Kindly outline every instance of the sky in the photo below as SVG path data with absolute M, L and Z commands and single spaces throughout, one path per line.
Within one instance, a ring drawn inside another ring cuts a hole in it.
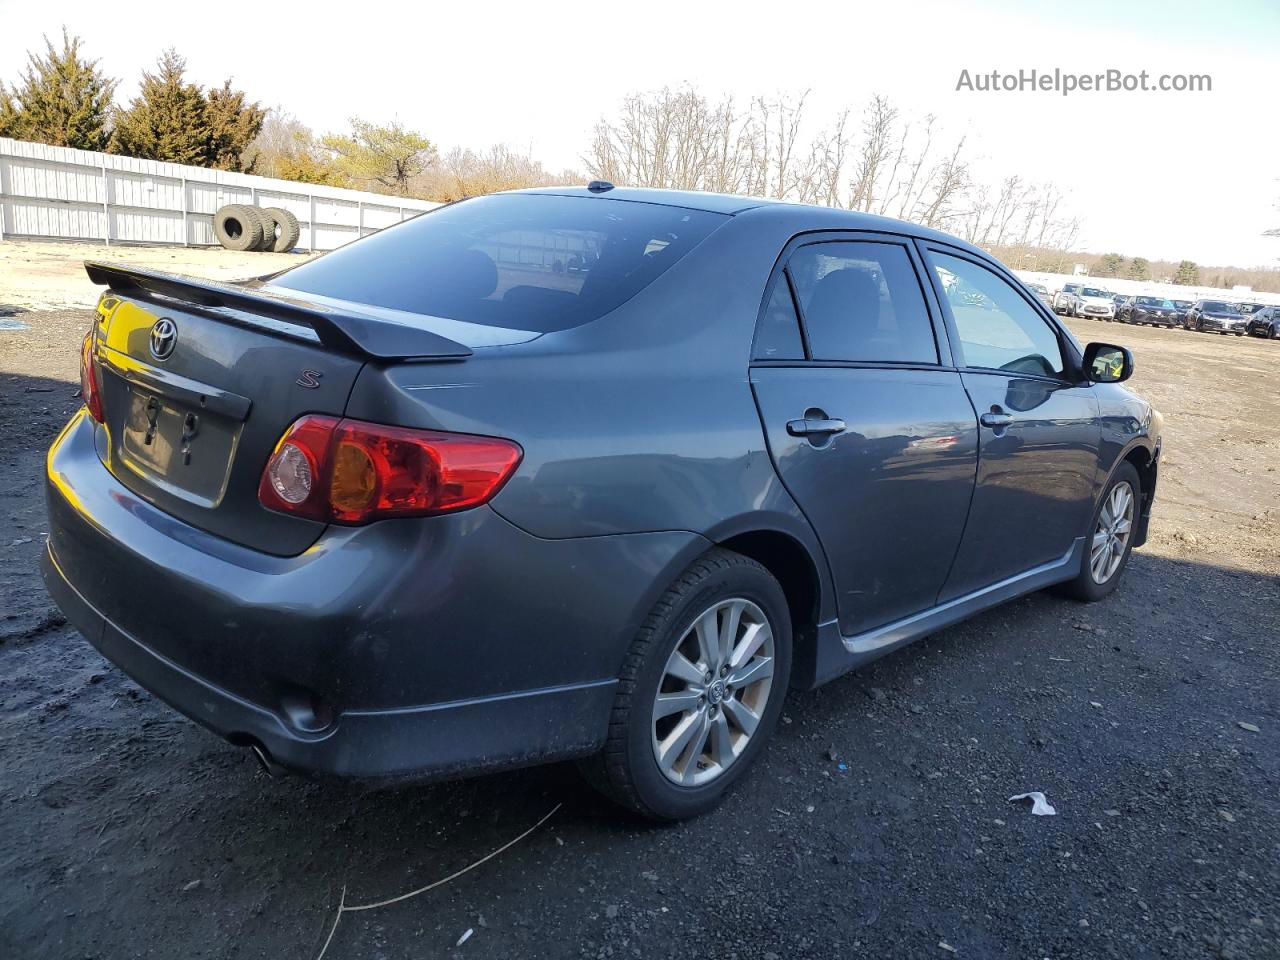
M 223 1 L 205 11 L 191 3 L 0 0 L 0 80 L 14 80 L 29 50 L 67 26 L 130 97 L 161 50 L 174 45 L 187 59 L 190 79 L 208 86 L 228 78 L 266 105 L 280 104 L 317 131 L 342 129 L 353 114 L 377 121 L 396 119 L 444 147 L 507 144 L 540 158 L 549 169 L 580 168 L 593 125 L 631 92 L 689 84 L 710 95 L 730 94 L 738 99 L 808 90 L 812 134 L 843 106 L 859 111 L 872 94 L 886 94 L 905 114 L 936 114 L 947 131 L 970 137 L 976 169 L 991 181 L 1012 173 L 1061 186 L 1083 224 L 1079 246 L 1092 251 L 1242 266 L 1280 265 L 1280 240 L 1260 235 L 1280 225 L 1280 123 L 1277 118 L 1280 5 L 1276 0 L 1123 2 L 1112 0 L 865 3 L 853 0 L 818 4 L 647 0 L 642 4 L 553 5 L 492 0 L 468 4 L 336 4 L 315 0 L 303 5 Z M 984 92 L 956 89 L 960 75 L 1054 69 L 1081 74 L 1107 71 L 1211 75 L 1210 92 Z

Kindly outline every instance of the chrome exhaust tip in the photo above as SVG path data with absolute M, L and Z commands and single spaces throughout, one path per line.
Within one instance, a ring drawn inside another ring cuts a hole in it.
M 273 778 L 280 776 L 285 772 L 283 767 L 271 758 L 270 755 L 259 745 L 255 743 L 249 745 L 252 753 L 259 763 L 264 772 L 269 776 Z

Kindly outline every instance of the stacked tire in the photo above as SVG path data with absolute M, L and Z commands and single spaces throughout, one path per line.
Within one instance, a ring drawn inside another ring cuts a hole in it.
M 288 252 L 297 245 L 300 235 L 300 224 L 295 216 L 284 208 L 272 207 L 263 208 L 245 204 L 228 204 L 219 209 L 213 217 L 213 227 L 216 238 L 224 248 L 235 251 L 261 251 Z

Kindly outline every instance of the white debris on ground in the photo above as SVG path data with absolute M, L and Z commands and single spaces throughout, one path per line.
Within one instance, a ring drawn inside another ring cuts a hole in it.
M 1057 814 L 1055 808 L 1049 804 L 1044 793 L 1036 791 L 1011 796 L 1008 802 L 1018 802 L 1031 799 L 1032 805 L 1031 814 L 1039 816 L 1052 816 Z
M 237 280 L 268 274 L 303 262 L 313 255 L 304 253 L 234 252 L 220 248 L 110 245 L 74 242 L 34 242 L 6 240 L 0 243 L 0 315 L 22 311 L 94 307 L 102 288 L 90 283 L 83 267 L 84 260 L 98 260 L 218 280 Z

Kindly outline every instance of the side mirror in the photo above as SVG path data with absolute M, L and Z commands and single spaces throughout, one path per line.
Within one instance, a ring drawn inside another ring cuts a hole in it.
M 1130 379 L 1134 370 L 1134 360 L 1131 352 L 1126 348 L 1114 345 L 1094 342 L 1087 345 L 1084 353 L 1083 364 L 1085 374 L 1088 380 L 1095 383 L 1117 383 Z

